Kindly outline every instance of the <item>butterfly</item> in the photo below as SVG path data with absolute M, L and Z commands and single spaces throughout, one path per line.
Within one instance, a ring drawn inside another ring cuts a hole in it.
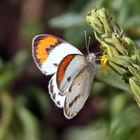
M 34 61 L 41 72 L 47 76 L 52 74 L 52 76 L 49 82 L 48 87 L 49 93 L 51 98 L 54 102 L 57 107 L 62 108 L 63 108 L 64 116 L 68 119 L 70 119 L 76 116 L 78 112 L 82 109 L 88 97 L 89 97 L 90 91 L 95 74 L 96 69 L 95 68 L 96 64 L 95 63 L 95 55 L 94 53 L 90 53 L 85 57 L 77 48 L 65 41 L 55 36 L 48 34 L 41 34 L 36 36 L 35 36 L 32 41 L 32 54 Z

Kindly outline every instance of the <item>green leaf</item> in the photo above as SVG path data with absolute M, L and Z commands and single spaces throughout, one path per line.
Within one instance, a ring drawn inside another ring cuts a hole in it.
M 140 136 L 140 128 L 138 127 L 137 126 L 136 131 L 135 129 L 133 133 L 128 140 L 139 140 Z
M 99 122 L 98 122 L 95 124 L 85 127 L 75 127 L 67 130 L 67 132 L 65 134 L 64 139 L 69 140 L 94 140 L 92 139 L 99 140 L 108 140 L 107 135 L 107 128 L 105 123 L 101 121 Z
M 110 134 L 110 140 L 128 140 L 129 137 L 133 134 L 133 130 L 138 127 L 140 126 L 140 118 L 139 120 L 140 113 L 139 108 L 135 106 L 130 106 L 126 108 L 122 113 L 117 115 L 112 121 L 111 124 L 110 131 L 109 136 Z
M 38 122 L 34 116 L 33 116 L 29 110 L 26 110 L 28 109 L 23 106 L 25 105 L 22 105 L 22 104 L 18 102 L 17 105 L 16 110 L 17 114 L 17 118 L 18 117 L 22 127 L 21 130 L 22 130 L 21 134 L 23 139 L 20 140 L 39 140 L 39 133 L 38 135 L 39 130 L 39 126 Z
M 104 83 L 94 81 L 92 88 L 92 92 L 95 96 L 95 94 L 99 94 L 103 91 L 106 86 Z
M 5 72 L 1 73 L 0 76 L 0 90 L 5 89 L 13 82 L 11 82 L 15 77 L 14 73 L 13 75 L 13 71 L 12 71 L 9 69 L 10 70 L 6 69 L 5 69 Z
M 2 93 L 0 97 L 1 103 L 0 101 L 1 107 L 1 111 L 0 126 L 0 140 L 3 140 L 4 138 L 7 134 L 8 129 L 9 129 L 12 118 L 13 112 L 13 101 L 11 97 L 6 93 Z
M 74 13 L 67 13 L 62 15 L 61 15 L 54 18 L 49 21 L 49 24 L 53 27 L 61 28 L 62 29 L 66 29 L 74 26 L 79 25 L 84 22 L 84 17 L 82 15 Z
M 112 117 L 117 117 L 115 116 L 120 114 L 120 113 L 124 108 L 125 107 L 128 100 L 128 96 L 125 95 L 127 94 L 114 94 L 114 96 L 112 96 L 111 100 L 110 98 L 110 106 L 109 104 L 110 112 Z
M 26 68 L 28 64 L 29 66 L 29 62 L 30 54 L 25 51 L 21 51 L 19 52 L 14 56 L 9 64 L 9 68 L 13 69 L 12 68 L 14 69 L 13 73 L 14 71 L 15 75 L 19 76 L 17 75 L 21 74 Z
M 134 78 L 130 78 L 129 81 L 131 88 L 135 96 L 137 102 L 140 108 L 140 82 L 139 81 L 135 81 Z
M 36 112 L 40 113 L 39 114 L 44 116 L 45 118 L 46 116 L 46 115 L 50 108 L 49 103 L 49 101 L 45 92 L 39 88 L 35 87 L 29 87 L 31 88 L 26 88 L 28 89 L 24 90 L 22 94 L 22 95 L 24 95 L 19 98 L 24 98 L 25 101 L 26 99 L 26 103 L 25 104 L 31 109 L 32 109 L 36 108 Z M 18 99 L 21 100 L 22 100 L 22 99 Z
M 92 32 L 89 27 L 85 24 L 81 23 L 80 25 L 67 29 L 65 33 L 64 34 L 65 39 L 69 41 L 68 42 L 72 44 L 78 48 L 80 49 L 85 48 L 85 40 L 84 31 L 86 31 L 87 35 L 87 36 L 92 34 Z M 91 42 L 93 39 L 94 38 L 91 38 Z
M 129 19 L 131 20 L 128 20 L 126 26 L 125 24 L 125 28 L 135 27 L 139 27 L 140 23 L 140 19 L 139 21 L 140 17 L 140 15 L 134 15 L 136 16 L 131 16 Z
M 129 85 L 125 83 L 121 76 L 116 73 L 110 68 L 108 67 L 107 71 L 107 75 L 105 75 L 107 76 L 103 75 L 103 73 L 101 65 L 97 65 L 96 68 L 96 72 L 97 70 L 96 75 L 96 79 L 99 81 L 112 86 L 117 88 L 120 89 L 130 92 L 131 92 Z
M 27 67 L 28 64 L 29 66 L 29 54 L 27 52 L 23 51 L 20 52 L 19 52 L 8 62 L 4 65 L 5 64 L 2 64 L 0 65 L 4 67 L 2 69 L 1 67 L 0 76 L 0 89 L 7 89 L 12 83 L 13 85 L 13 80 L 17 78 L 19 75 L 23 73 L 23 72 Z

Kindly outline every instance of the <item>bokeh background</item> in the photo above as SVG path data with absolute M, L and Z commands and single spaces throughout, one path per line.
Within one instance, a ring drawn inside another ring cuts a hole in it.
M 85 47 L 84 30 L 86 30 L 88 36 L 91 36 L 90 51 L 93 52 L 100 52 L 99 44 L 94 37 L 93 29 L 88 26 L 85 19 L 86 14 L 91 8 L 104 7 L 108 9 L 118 23 L 124 30 L 126 34 L 139 44 L 140 44 L 140 0 L 20 0 L 1 0 L 0 3 L 0 140 L 92 140 L 140 140 L 140 110 L 137 105 L 131 92 L 127 86 L 118 75 L 108 68 L 108 74 L 105 78 L 99 63 L 97 66 L 97 73 L 92 87 L 90 96 L 82 110 L 76 117 L 71 120 L 67 120 L 63 115 L 63 111 L 57 108 L 51 100 L 49 96 L 47 87 L 50 77 L 47 77 L 40 72 L 35 65 L 32 58 L 31 47 L 32 38 L 36 35 L 42 33 L 52 34 L 64 39 L 78 48 L 86 55 L 87 53 Z

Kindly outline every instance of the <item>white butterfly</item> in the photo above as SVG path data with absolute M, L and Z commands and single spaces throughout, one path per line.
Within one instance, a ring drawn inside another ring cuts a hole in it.
M 50 96 L 56 105 L 58 107 L 63 108 L 64 114 L 67 119 L 70 119 L 77 115 L 77 113 L 81 110 L 85 103 L 89 95 L 93 79 L 95 75 L 95 57 L 94 53 L 89 53 L 87 57 L 86 57 L 76 48 L 63 40 L 52 35 L 46 34 L 41 34 L 34 37 L 32 43 L 32 52 L 33 58 L 37 66 L 41 72 L 47 76 L 53 74 L 52 78 L 50 79 L 48 87 Z

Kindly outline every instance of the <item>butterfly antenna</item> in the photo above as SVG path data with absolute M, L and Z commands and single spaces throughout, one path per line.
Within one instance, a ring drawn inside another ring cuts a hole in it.
M 89 51 L 89 47 L 91 39 L 90 35 L 87 42 L 87 33 L 85 29 L 84 33 L 85 37 L 85 44 L 88 54 L 91 53 Z
M 102 56 L 104 54 L 102 53 L 104 52 L 100 51 L 96 53 L 95 54 L 96 58 L 98 56 L 96 55 Z
M 102 56 L 98 57 L 96 57 L 96 61 L 98 61 L 102 59 Z
M 90 43 L 91 41 L 91 37 L 89 36 L 88 40 L 88 44 L 87 48 L 88 54 L 90 53 L 89 50 Z

